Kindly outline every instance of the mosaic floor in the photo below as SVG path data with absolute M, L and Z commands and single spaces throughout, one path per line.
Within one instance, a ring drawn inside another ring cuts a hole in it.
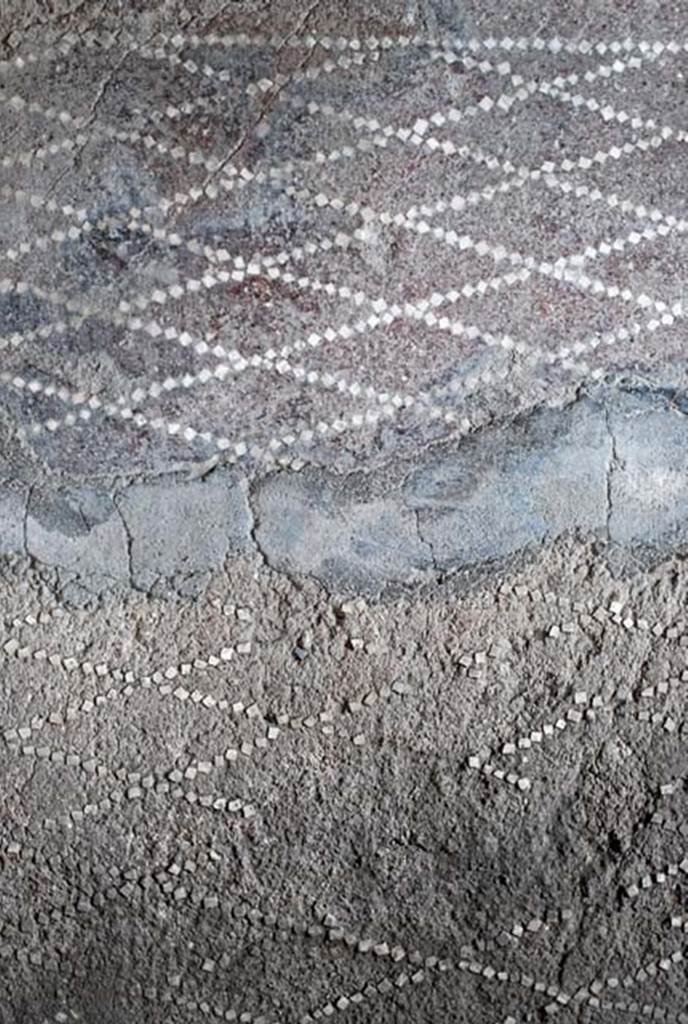
M 14 0 L 0 16 L 0 1003 L 1 1024 L 193 1024 L 201 1019 L 259 1024 L 311 1024 L 315 1021 L 514 1024 L 547 1020 L 688 1022 L 688 758 L 686 754 L 688 439 L 685 326 L 688 25 L 678 5 L 487 2 L 264 3 L 36 4 Z

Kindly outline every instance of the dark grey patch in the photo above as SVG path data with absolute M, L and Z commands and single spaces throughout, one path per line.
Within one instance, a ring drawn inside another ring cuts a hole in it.
M 26 518 L 26 552 L 40 562 L 73 574 L 83 586 L 98 591 L 127 582 L 129 574 L 125 532 L 111 497 L 87 487 L 62 489 L 43 489 L 32 492 Z
M 600 407 L 583 402 L 564 410 L 540 410 L 494 428 L 488 428 L 468 437 L 455 453 L 443 455 L 410 475 L 404 486 L 404 498 L 409 507 L 420 509 L 440 508 L 454 508 L 487 488 L 494 491 L 493 499 L 502 507 L 508 495 L 520 506 L 541 472 L 554 467 L 557 460 L 566 459 L 568 449 L 577 443 L 597 449 L 603 443 L 606 432 L 604 413 Z
M 251 186 L 250 195 L 246 191 L 237 202 L 232 202 L 222 214 L 208 215 L 194 215 L 188 225 L 188 234 L 206 241 L 220 243 L 224 241 L 234 244 L 236 240 L 235 236 L 246 234 L 252 235 L 272 229 L 285 230 L 293 225 L 302 223 L 310 219 L 311 215 L 298 206 L 295 200 L 284 194 L 283 189 L 268 183 Z M 257 247 L 255 239 L 252 244 Z
M 413 474 L 407 482 L 404 495 L 407 504 L 419 510 L 422 535 L 432 547 L 439 564 L 445 567 L 504 557 L 518 550 L 573 529 L 588 533 L 605 527 L 606 471 L 610 447 L 603 410 L 585 401 L 560 412 L 545 410 L 511 424 L 480 432 L 454 453 Z
M 108 494 L 85 487 L 67 487 L 58 491 L 44 490 L 37 490 L 32 493 L 29 505 L 29 516 L 45 530 L 56 531 L 68 538 L 82 537 L 89 534 L 93 528 L 104 523 L 115 514 L 112 498 Z
M 407 10 L 412 17 L 417 11 L 421 21 L 432 34 L 455 34 L 454 42 L 458 44 L 475 34 L 474 21 L 470 17 L 464 5 L 456 0 L 407 0 Z
M 264 555 L 273 566 L 284 571 L 314 575 L 329 587 L 346 587 L 377 590 L 387 581 L 411 579 L 430 566 L 427 552 L 416 534 L 414 515 L 404 509 L 393 499 L 355 500 L 351 493 L 335 492 L 325 472 L 305 479 L 284 474 L 273 475 L 258 487 L 254 507 L 256 518 L 255 537 Z
M 144 255 L 153 260 L 163 255 L 163 249 L 152 240 L 150 235 L 127 224 L 121 214 L 113 213 L 107 218 L 101 218 L 95 228 L 86 237 L 62 243 L 59 251 L 62 271 L 83 283 L 94 285 L 98 283 L 111 284 L 118 274 L 124 272 L 131 261 Z
M 108 149 L 100 167 L 90 178 L 90 196 L 86 209 L 87 219 L 92 223 L 107 217 L 131 218 L 130 210 L 134 207 L 141 209 L 156 201 L 158 193 L 155 177 L 145 167 L 134 153 L 116 146 Z
M 30 294 L 17 295 L 13 294 L 0 295 L 0 336 L 6 336 L 16 332 L 21 333 L 35 329 L 46 320 L 47 307 L 41 300 Z

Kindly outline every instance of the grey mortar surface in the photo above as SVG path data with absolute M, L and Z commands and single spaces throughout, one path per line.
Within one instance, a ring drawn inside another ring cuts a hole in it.
M 160 480 L 119 486 L 35 487 L 5 496 L 0 533 L 3 553 L 26 556 L 57 571 L 65 585 L 78 582 L 84 596 L 132 587 L 143 592 L 197 593 L 231 553 L 253 551 L 279 572 L 315 578 L 329 591 L 377 593 L 391 586 L 425 582 L 453 569 L 503 563 L 511 556 L 536 552 L 542 544 L 563 536 L 594 537 L 630 552 L 640 547 L 659 553 L 682 549 L 687 540 L 688 520 L 688 405 L 681 396 L 645 392 L 599 391 L 558 409 L 547 408 L 478 431 L 455 446 L 442 441 L 426 447 L 421 458 L 396 459 L 372 476 L 364 472 L 341 474 L 315 467 L 296 473 L 273 471 L 252 482 L 241 474 L 210 466 L 203 479 Z
M 688 779 L 686 698 L 688 502 L 688 378 L 686 356 L 686 83 L 688 32 L 685 3 L 398 0 L 338 2 L 46 3 L 15 0 L 0 11 L 0 985 L 0 1024 L 197 1024 L 198 1020 L 290 1024 L 324 1021 L 485 1024 L 654 1020 L 688 1024 Z

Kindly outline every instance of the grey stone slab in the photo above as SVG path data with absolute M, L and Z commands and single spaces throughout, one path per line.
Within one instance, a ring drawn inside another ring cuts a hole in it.
M 569 533 L 597 537 L 624 547 L 643 545 L 662 549 L 685 540 L 688 530 L 688 421 L 679 399 L 663 393 L 602 390 L 560 409 L 547 409 L 488 427 L 452 445 L 434 445 L 401 465 L 393 460 L 382 474 L 339 476 L 323 469 L 273 472 L 251 486 L 247 477 L 217 469 L 206 479 L 134 484 L 112 495 L 86 486 L 33 490 L 26 518 L 26 552 L 41 562 L 72 574 L 88 589 L 99 590 L 126 583 L 138 589 L 196 593 L 230 553 L 258 549 L 271 566 L 286 573 L 313 576 L 330 588 L 376 591 L 390 584 L 414 584 L 437 572 L 503 560 Z M 24 509 L 19 491 L 5 490 L 0 505 L 4 552 L 24 551 Z
M 564 410 L 543 410 L 530 417 L 479 433 L 457 449 L 410 474 L 403 495 L 408 505 L 418 511 L 421 534 L 431 546 L 438 567 L 462 566 L 506 556 L 569 531 L 594 532 L 606 527 L 606 473 L 611 448 L 604 407 L 584 400 Z
M 0 489 L 0 555 L 18 554 L 24 551 L 24 526 L 27 494 L 15 488 L 7 488 Z
M 286 572 L 313 575 L 330 587 L 374 588 L 397 582 L 415 583 L 432 570 L 445 571 L 508 558 L 568 534 L 593 537 L 627 547 L 642 545 L 664 549 L 685 539 L 688 532 L 688 417 L 663 393 L 645 394 L 604 390 L 561 409 L 541 409 L 530 415 L 483 429 L 454 446 L 443 445 L 410 459 L 411 468 L 399 487 L 380 497 L 380 484 L 373 475 L 353 491 L 334 474 L 321 470 L 299 475 L 285 473 L 272 476 L 256 488 L 256 541 L 272 566 Z M 401 471 L 399 466 L 388 474 L 392 481 Z
M 88 487 L 75 487 L 60 489 L 36 489 L 31 493 L 26 520 L 26 552 L 40 562 L 74 574 L 89 584 L 89 589 L 100 590 L 129 580 L 129 564 L 126 533 L 112 498 L 107 494 Z
M 644 543 L 659 546 L 683 543 L 688 536 L 688 416 L 678 405 L 668 402 L 659 395 L 627 396 L 610 414 L 609 421 L 614 440 L 614 462 L 610 480 L 610 538 L 622 544 Z
M 258 487 L 255 508 L 257 518 L 256 539 L 271 565 L 284 571 L 314 575 L 329 586 L 373 587 L 389 583 L 417 581 L 433 569 L 443 570 L 503 558 L 568 532 L 599 533 L 607 529 L 607 469 L 612 455 L 604 405 L 589 399 L 562 410 L 545 410 L 524 419 L 485 430 L 455 447 L 417 457 L 401 488 L 383 497 L 371 493 L 370 482 L 354 495 L 333 476 L 322 471 L 305 476 L 277 474 Z
M 131 486 L 118 494 L 115 500 L 128 536 L 132 583 L 137 588 L 148 590 L 160 579 L 189 578 L 193 589 L 210 570 L 219 568 L 230 551 L 244 550 L 250 543 L 251 518 L 245 482 L 220 472 L 206 480 L 172 483 L 154 482 Z
M 356 587 L 364 590 L 375 589 L 391 581 L 409 582 L 419 578 L 431 565 L 430 553 L 417 535 L 414 512 L 403 508 L 394 498 L 359 499 L 337 490 L 324 472 L 310 475 L 274 474 L 258 487 L 254 504 L 256 519 L 255 539 L 270 564 L 283 571 L 315 576 L 329 587 Z

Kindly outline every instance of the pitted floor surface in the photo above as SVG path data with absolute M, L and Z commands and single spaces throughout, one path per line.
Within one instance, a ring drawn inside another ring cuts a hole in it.
M 684 898 L 688 870 L 685 575 L 676 561 L 622 583 L 613 578 L 590 547 L 571 543 L 491 585 L 477 583 L 459 593 L 452 584 L 382 603 L 327 598 L 317 583 L 292 584 L 256 560 L 231 561 L 201 600 L 180 603 L 137 595 L 70 612 L 40 594 L 40 580 L 21 562 L 5 578 L 2 709 L 2 995 L 3 1021 L 311 1021 L 339 1015 L 354 1021 L 535 1021 L 555 1012 L 567 1019 L 648 1015 L 685 1021 Z

